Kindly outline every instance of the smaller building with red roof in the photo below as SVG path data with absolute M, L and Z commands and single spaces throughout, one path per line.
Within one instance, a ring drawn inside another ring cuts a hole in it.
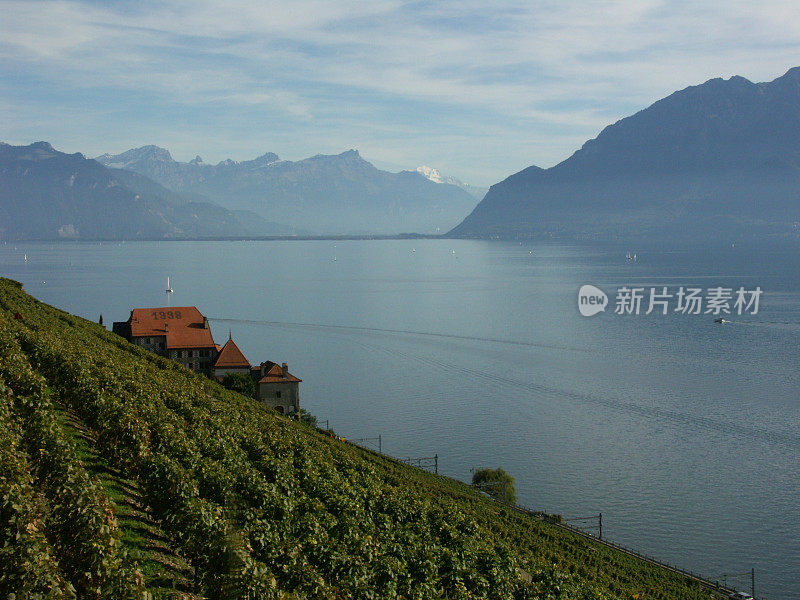
M 251 365 L 243 353 L 230 336 L 229 339 L 221 349 L 213 365 L 213 377 L 220 379 L 230 373 L 238 373 L 250 376 Z
M 290 414 L 299 410 L 300 397 L 299 392 L 299 384 L 302 380 L 289 373 L 287 363 L 278 364 L 271 361 L 267 361 L 252 369 L 252 376 L 256 383 L 256 398 L 282 413 Z

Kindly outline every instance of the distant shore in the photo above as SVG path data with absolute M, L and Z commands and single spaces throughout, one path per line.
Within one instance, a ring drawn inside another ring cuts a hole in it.
M 4 243 L 47 242 L 156 242 L 168 241 L 173 242 L 220 241 L 288 241 L 295 240 L 299 241 L 328 240 L 383 240 L 406 239 L 446 239 L 446 234 L 426 234 L 404 233 L 402 234 L 352 234 L 330 235 L 276 235 L 254 236 L 220 236 L 173 238 L 145 237 L 132 239 L 110 238 L 33 238 L 0 240 Z
M 110 238 L 48 238 L 0 239 L 1 244 L 48 243 L 106 243 L 171 242 L 280 241 L 357 241 L 408 240 L 461 240 L 556 244 L 645 247 L 670 249 L 679 248 L 685 249 L 701 247 L 737 247 L 744 248 L 797 246 L 800 242 L 800 236 L 765 236 L 761 239 L 744 237 L 738 239 L 734 242 L 729 238 L 710 238 L 706 239 L 684 238 L 667 238 L 637 237 L 623 238 L 615 236 L 572 236 L 538 235 L 502 236 L 453 235 L 445 234 L 422 234 L 412 233 L 388 234 L 289 235 L 239 236 L 222 236 L 171 238 L 145 237 L 132 239 Z

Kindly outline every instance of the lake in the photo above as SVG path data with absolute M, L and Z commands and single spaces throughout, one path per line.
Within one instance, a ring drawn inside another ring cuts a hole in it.
M 800 599 L 800 254 L 796 248 L 747 248 L 736 245 L 701 248 L 626 248 L 607 245 L 438 240 L 387 240 L 383 241 L 258 241 L 246 242 L 10 243 L 0 246 L 0 274 L 24 282 L 26 291 L 43 301 L 93 320 L 125 320 L 133 307 L 166 306 L 166 277 L 173 287 L 171 306 L 196 305 L 209 319 L 218 344 L 231 334 L 251 362 L 285 362 L 301 380 L 301 405 L 348 439 L 381 437 L 384 453 L 411 458 L 438 456 L 440 472 L 467 481 L 473 468 L 502 466 L 515 477 L 520 504 L 570 517 L 602 514 L 604 537 L 714 579 L 728 573 L 727 582 L 749 590 L 749 570 L 755 567 L 757 596 Z M 680 287 L 762 289 L 757 313 L 721 315 L 732 322 L 717 324 L 713 313 L 693 315 L 674 311 Z M 647 294 L 639 315 L 614 313 L 619 288 L 667 289 L 668 314 L 646 313 Z M 607 310 L 586 318 L 578 310 L 578 288 L 591 283 L 609 295 Z

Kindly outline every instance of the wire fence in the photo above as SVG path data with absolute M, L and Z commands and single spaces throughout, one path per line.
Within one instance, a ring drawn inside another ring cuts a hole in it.
M 741 574 L 722 574 L 713 580 L 693 571 L 677 566 L 645 553 L 620 544 L 602 537 L 602 514 L 584 517 L 563 518 L 559 515 L 540 510 L 536 510 L 522 505 L 506 503 L 488 494 L 479 486 L 473 486 L 457 479 L 438 473 L 438 453 L 431 457 L 409 458 L 395 457 L 382 452 L 382 435 L 375 438 L 346 439 L 340 438 L 344 441 L 358 446 L 364 450 L 435 474 L 441 477 L 470 487 L 483 493 L 490 500 L 508 508 L 577 535 L 601 545 L 615 549 L 628 555 L 658 566 L 689 578 L 719 597 L 726 598 L 744 589 L 728 584 L 728 579 L 750 578 L 750 587 L 754 592 L 755 582 L 755 570 Z M 318 428 L 320 432 L 328 434 L 328 431 Z M 378 450 L 371 446 L 375 445 L 378 441 Z M 596 535 L 589 530 L 598 530 Z

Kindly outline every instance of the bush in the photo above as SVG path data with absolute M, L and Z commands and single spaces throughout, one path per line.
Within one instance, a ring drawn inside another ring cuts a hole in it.
M 497 500 L 510 504 L 516 504 L 515 481 L 513 477 L 501 468 L 495 469 L 478 469 L 474 471 L 472 482 L 473 486 L 485 492 Z
M 251 377 L 248 375 L 240 373 L 229 373 L 224 376 L 221 383 L 224 387 L 232 391 L 237 392 L 248 397 L 255 397 L 255 385 Z

